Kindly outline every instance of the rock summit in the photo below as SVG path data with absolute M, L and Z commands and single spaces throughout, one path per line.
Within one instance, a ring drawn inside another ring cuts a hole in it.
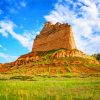
M 34 41 L 33 45 L 32 52 L 41 51 L 48 51 L 53 50 L 60 49 L 60 48 L 69 50 L 76 49 L 76 47 L 73 35 L 72 28 L 70 25 L 66 24 L 57 23 L 55 24 L 51 24 L 50 22 L 46 22 L 44 26 L 39 35 L 37 35 Z

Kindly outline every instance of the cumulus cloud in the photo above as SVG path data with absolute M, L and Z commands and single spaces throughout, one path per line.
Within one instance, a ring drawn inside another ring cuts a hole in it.
M 21 43 L 21 45 L 29 50 L 31 50 L 33 42 L 34 35 L 33 37 L 32 33 L 26 33 L 22 34 L 22 35 L 15 32 L 14 29 L 16 26 L 12 21 L 8 20 L 5 21 L 0 21 L 0 32 L 2 35 L 3 36 L 7 38 L 9 34 L 15 39 Z
M 6 59 L 5 60 L 5 62 L 13 61 L 18 58 L 15 56 L 13 56 L 3 53 L 4 52 L 0 52 L 0 58 Z
M 55 4 L 55 8 L 51 11 L 49 15 L 44 16 L 47 21 L 50 21 L 55 24 L 57 22 L 64 23 L 68 23 L 72 25 L 75 39 L 78 49 L 82 50 L 89 54 L 100 52 L 100 1 L 98 0 L 77 0 L 77 2 L 76 2 L 73 0 L 57 0 L 59 1 Z

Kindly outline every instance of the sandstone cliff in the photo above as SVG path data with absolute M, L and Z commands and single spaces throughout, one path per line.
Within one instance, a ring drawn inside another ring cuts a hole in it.
M 40 33 L 40 35 L 37 35 L 34 41 L 33 48 L 32 47 L 32 52 L 41 51 L 46 51 L 55 50 L 60 48 L 69 49 L 67 50 L 76 49 L 75 40 L 74 42 L 73 34 L 71 26 L 67 24 L 63 24 L 57 23 L 54 25 L 53 26 L 50 22 L 46 22 L 48 23 L 45 23 L 44 27 Z

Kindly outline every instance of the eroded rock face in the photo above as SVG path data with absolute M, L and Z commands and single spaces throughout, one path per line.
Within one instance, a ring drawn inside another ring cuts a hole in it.
M 0 63 L 0 67 L 4 66 L 2 65 L 4 64 Z
M 32 47 L 32 52 L 41 51 L 46 51 L 55 50 L 60 48 L 69 49 L 67 50 L 76 49 L 75 41 L 74 40 L 71 26 L 67 24 L 63 24 L 57 23 L 54 25 L 53 26 L 50 22 L 46 22 L 48 23 L 45 23 L 44 27 L 40 33 L 40 35 L 37 35 L 34 41 L 33 48 Z
M 67 57 L 77 57 L 88 58 L 89 56 L 84 53 L 83 52 L 76 49 L 72 49 L 74 50 L 59 50 L 59 51 L 54 53 L 52 56 L 54 58 L 59 58 L 64 57 L 62 58 Z

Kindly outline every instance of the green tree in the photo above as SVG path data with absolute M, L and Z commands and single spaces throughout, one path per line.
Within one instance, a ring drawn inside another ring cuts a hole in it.
M 91 55 L 96 58 L 98 60 L 100 60 L 100 53 L 96 54 Z

